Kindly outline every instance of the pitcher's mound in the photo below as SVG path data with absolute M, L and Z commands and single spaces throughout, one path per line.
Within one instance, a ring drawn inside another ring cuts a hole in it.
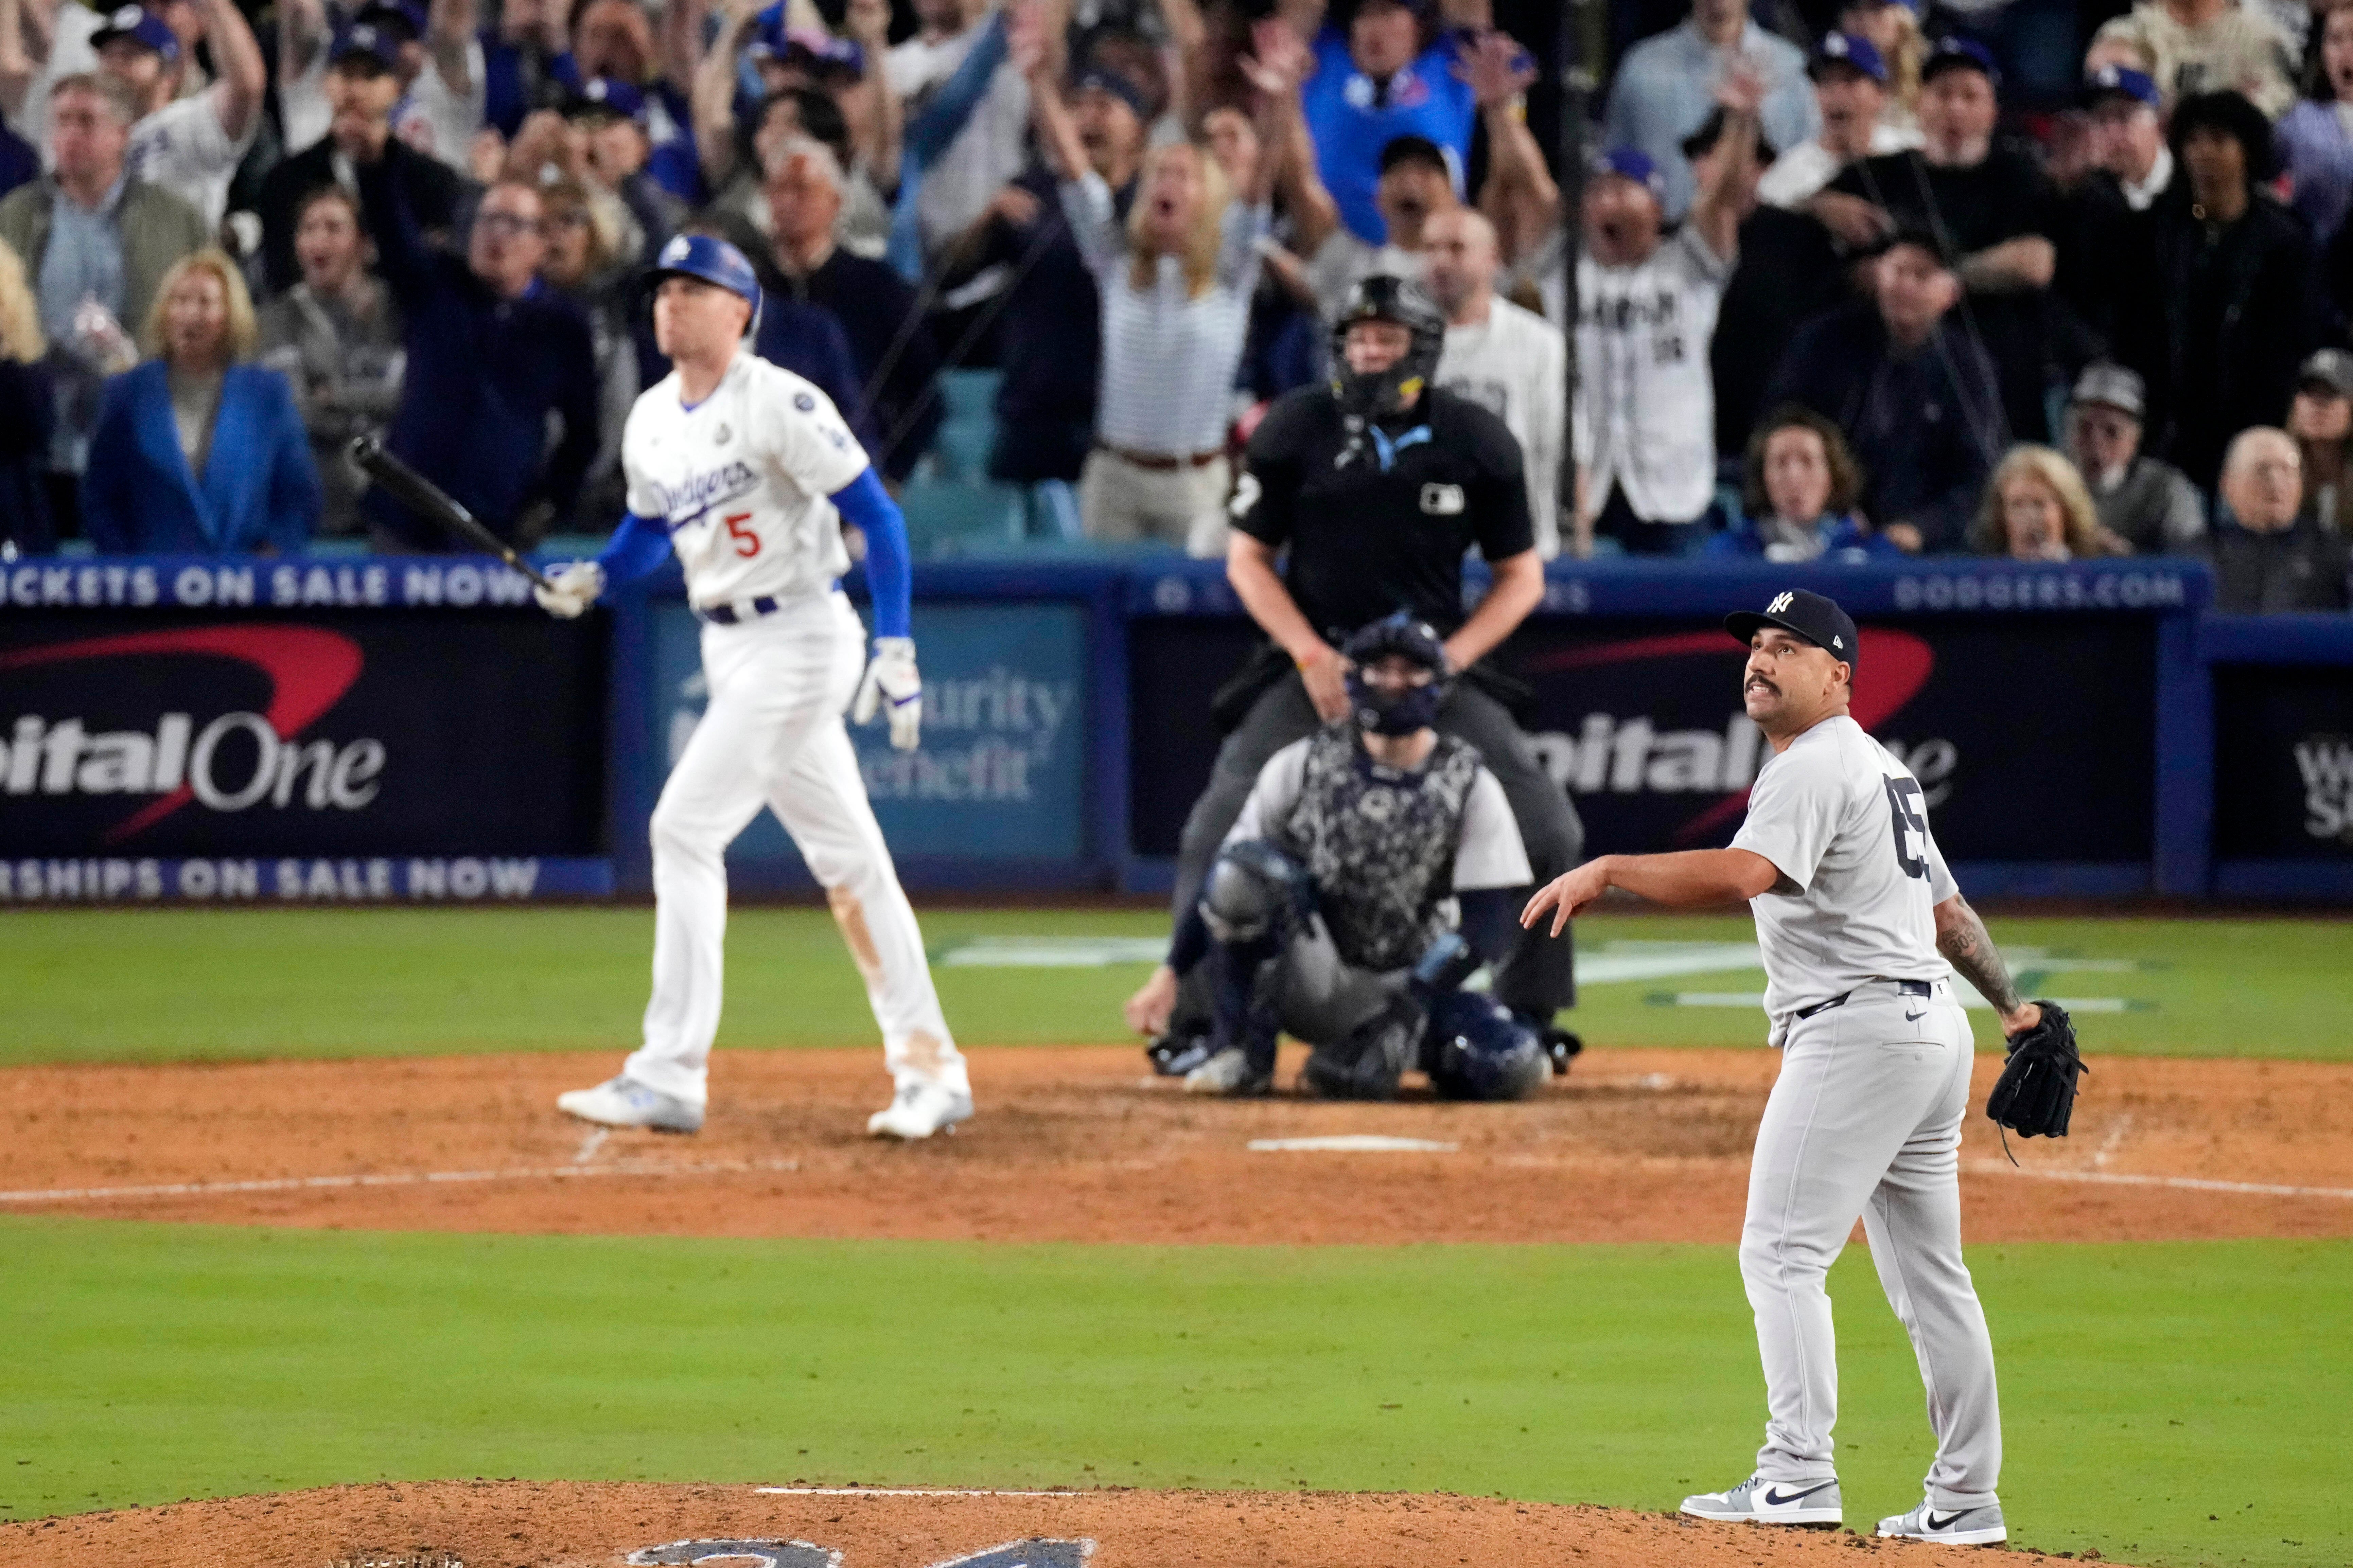
M 67 1568 L 169 1563 L 174 1568 L 609 1568 L 705 1563 L 715 1568 L 1791 1568 L 1869 1562 L 1893 1568 L 1987 1563 L 1981 1551 L 1871 1541 L 1849 1532 L 1710 1524 L 1628 1510 L 1437 1495 L 1102 1490 L 1040 1493 L 475 1481 L 354 1486 L 108 1512 L 0 1526 L 0 1560 Z M 2021 1565 L 2051 1560 L 2017 1552 L 2000 1561 Z

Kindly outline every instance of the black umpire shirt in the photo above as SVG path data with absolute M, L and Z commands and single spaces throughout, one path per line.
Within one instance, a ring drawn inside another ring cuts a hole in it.
M 1535 544 L 1519 446 L 1499 416 L 1448 391 L 1430 390 L 1410 416 L 1352 437 L 1330 390 L 1310 385 L 1278 400 L 1252 436 L 1233 504 L 1234 527 L 1273 548 L 1290 547 L 1284 584 L 1313 627 L 1335 644 L 1354 630 L 1404 607 L 1447 635 L 1464 622 L 1461 558 L 1474 545 L 1491 563 L 1527 552 Z

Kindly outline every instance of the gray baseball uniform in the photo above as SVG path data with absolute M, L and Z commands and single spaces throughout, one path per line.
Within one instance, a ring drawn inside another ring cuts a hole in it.
M 1991 1341 L 1961 1251 L 1957 1164 L 1973 1048 L 1971 1032 L 1936 942 L 1933 908 L 1957 890 L 1926 824 L 1920 786 L 1907 769 L 1848 717 L 1820 721 L 1764 763 L 1735 847 L 1763 856 L 1782 874 L 1778 885 L 1752 901 L 1767 980 L 1766 1005 L 1783 1061 L 1757 1135 L 1740 1258 L 1767 1384 L 1768 1419 L 1757 1472 L 1769 1481 L 1810 1483 L 1834 1479 L 1831 1433 L 1836 1415 L 1835 1337 L 1825 1278 L 1860 1214 L 1883 1286 L 1916 1352 L 1938 1450 L 1926 1480 L 1929 1504 L 1953 1510 L 1994 1504 L 2002 1451 Z

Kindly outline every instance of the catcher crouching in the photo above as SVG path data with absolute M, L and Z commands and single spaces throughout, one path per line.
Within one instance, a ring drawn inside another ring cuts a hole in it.
M 1461 984 L 1482 966 L 1510 951 L 1531 865 L 1501 785 L 1472 746 L 1431 727 L 1451 676 L 1436 630 L 1400 611 L 1361 630 L 1344 646 L 1350 713 L 1279 752 L 1266 763 L 1161 966 L 1127 1004 L 1127 1021 L 1144 1034 L 1160 1033 L 1183 985 L 1205 988 L 1213 1027 L 1184 1078 L 1188 1091 L 1254 1096 L 1271 1090 L 1279 1031 L 1314 1047 L 1301 1086 L 1327 1098 L 1392 1099 L 1405 1072 L 1419 1068 L 1447 1097 L 1502 1100 L 1533 1094 L 1552 1073 L 1542 1042 L 1507 1010 Z

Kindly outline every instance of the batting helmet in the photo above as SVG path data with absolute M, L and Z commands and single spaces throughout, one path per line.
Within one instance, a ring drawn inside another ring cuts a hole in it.
M 693 278 L 742 297 L 752 306 L 752 326 L 756 326 L 762 301 L 762 291 L 751 263 L 736 247 L 723 239 L 706 234 L 681 234 L 669 240 L 660 250 L 648 279 L 648 288 L 658 288 L 663 279 L 676 275 Z
M 1434 998 L 1421 1049 L 1433 1087 L 1449 1098 L 1485 1100 L 1520 1100 L 1535 1092 L 1550 1077 L 1550 1064 L 1541 1040 L 1505 1007 L 1479 993 L 1454 991 Z
M 1446 320 L 1420 284 L 1391 275 L 1375 274 L 1356 285 L 1330 329 L 1331 384 L 1345 413 L 1367 420 L 1409 412 L 1421 397 L 1437 368 L 1445 340 Z M 1408 352 L 1385 371 L 1363 375 L 1349 369 L 1345 351 L 1350 327 L 1361 321 L 1381 321 L 1404 326 L 1412 333 Z
M 1453 682 L 1443 642 L 1434 628 L 1401 609 L 1356 631 L 1345 641 L 1341 651 L 1349 667 L 1345 679 L 1356 724 L 1369 732 L 1397 735 L 1409 734 L 1432 723 Z M 1429 670 L 1432 678 L 1427 685 L 1411 688 L 1401 695 L 1379 690 L 1363 677 L 1366 668 L 1390 655 L 1402 657 Z

